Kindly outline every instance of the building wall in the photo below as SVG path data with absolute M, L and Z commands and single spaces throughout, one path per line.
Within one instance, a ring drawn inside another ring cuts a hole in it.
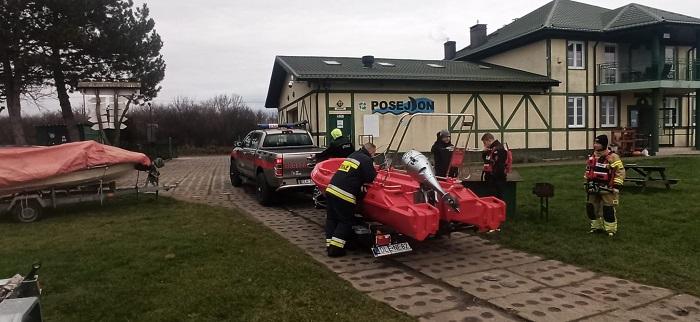
M 542 40 L 518 48 L 513 50 L 501 53 L 482 60 L 486 62 L 518 69 L 542 75 L 547 75 L 546 41 Z

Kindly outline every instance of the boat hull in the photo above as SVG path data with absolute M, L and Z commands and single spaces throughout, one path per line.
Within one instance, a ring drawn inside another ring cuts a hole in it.
M 420 184 L 404 171 L 394 169 L 390 170 L 378 169 L 378 175 L 374 182 L 370 184 L 361 204 L 361 211 L 364 218 L 371 221 L 376 221 L 388 226 L 405 235 L 420 241 L 438 233 L 441 223 L 457 223 L 475 226 L 479 231 L 486 231 L 498 229 L 505 220 L 506 206 L 504 202 L 494 197 L 479 197 L 461 184 L 461 181 L 450 178 L 437 180 L 441 188 L 447 193 L 457 200 L 459 211 L 455 210 L 444 202 L 439 201 L 434 205 L 420 200 L 417 196 L 420 189 Z M 317 164 L 312 172 L 311 177 L 320 190 L 324 191 L 343 159 L 330 159 Z
M 0 196 L 5 195 L 11 195 L 16 193 L 54 189 L 68 188 L 96 182 L 102 180 L 105 184 L 121 177 L 130 172 L 135 170 L 136 163 L 121 163 L 108 166 L 103 166 L 62 174 L 47 178 L 23 183 L 4 188 L 0 188 Z

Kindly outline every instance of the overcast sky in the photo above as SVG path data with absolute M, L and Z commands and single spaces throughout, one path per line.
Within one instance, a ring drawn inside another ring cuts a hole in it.
M 468 28 L 478 21 L 487 24 L 489 33 L 548 2 L 544 0 L 497 1 L 452 0 L 444 1 L 406 0 L 298 1 L 186 0 L 137 0 L 136 3 L 147 3 L 164 43 L 163 54 L 167 64 L 166 74 L 157 102 L 167 103 L 177 96 L 205 99 L 217 94 L 230 93 L 241 95 L 252 106 L 262 108 L 275 55 L 354 56 L 371 55 L 388 58 L 443 59 L 443 41 L 456 40 L 458 49 L 465 47 L 469 42 Z M 638 3 L 700 18 L 700 0 L 634 0 Z M 609 8 L 615 8 L 627 4 L 632 0 L 584 0 L 583 2 Z M 58 109 L 56 100 L 42 103 L 43 109 Z M 36 107 L 26 106 L 25 112 L 36 112 Z

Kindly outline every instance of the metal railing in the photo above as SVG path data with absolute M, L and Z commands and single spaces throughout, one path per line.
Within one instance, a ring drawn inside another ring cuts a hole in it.
M 700 81 L 700 61 L 692 60 L 693 61 L 678 60 L 676 61 L 665 61 L 662 65 L 654 64 L 643 66 L 634 66 L 624 65 L 617 63 L 608 63 L 598 64 L 598 85 L 638 82 L 666 80 L 695 81 Z

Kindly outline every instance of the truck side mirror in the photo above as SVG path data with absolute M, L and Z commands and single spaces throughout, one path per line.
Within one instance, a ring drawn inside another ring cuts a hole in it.
M 237 141 L 234 143 L 235 147 L 242 147 L 242 143 L 243 142 Z

